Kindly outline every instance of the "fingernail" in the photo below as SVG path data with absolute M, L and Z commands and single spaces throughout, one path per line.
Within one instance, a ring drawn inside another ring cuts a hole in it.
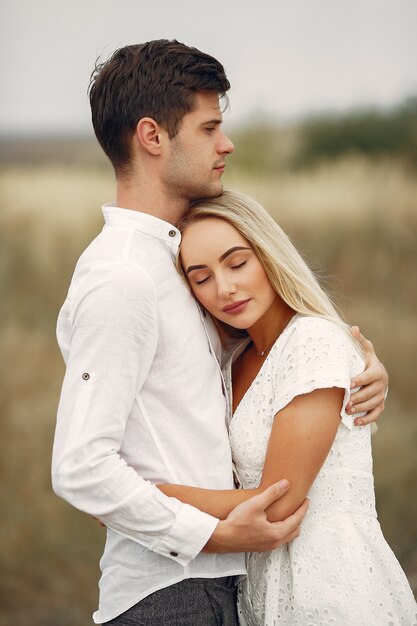
M 278 482 L 278 486 L 283 489 L 284 489 L 288 488 L 289 484 L 288 480 L 284 479 L 283 479 Z
M 358 426 L 363 426 L 363 421 L 361 420 L 360 419 L 357 423 Z
M 353 380 L 350 385 L 350 387 L 351 389 L 356 387 L 356 384 Z

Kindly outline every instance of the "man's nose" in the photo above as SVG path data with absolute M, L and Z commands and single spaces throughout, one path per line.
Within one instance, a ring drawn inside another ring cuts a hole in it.
M 227 135 L 223 134 L 221 144 L 220 142 L 219 149 L 219 153 L 224 155 L 231 154 L 234 150 L 235 148 L 233 143 L 229 138 Z

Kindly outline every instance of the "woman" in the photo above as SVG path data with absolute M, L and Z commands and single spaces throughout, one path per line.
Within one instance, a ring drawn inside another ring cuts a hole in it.
M 230 491 L 212 491 L 176 485 L 161 485 L 163 491 L 221 518 L 225 518 L 236 504 L 283 477 L 290 481 L 290 491 L 267 511 L 271 519 L 280 520 L 292 513 L 308 495 L 311 503 L 299 536 L 289 544 L 269 553 L 249 553 L 247 560 L 248 575 L 239 585 L 239 616 L 242 626 L 332 624 L 336 626 L 416 624 L 415 602 L 405 576 L 381 533 L 375 510 L 369 426 L 355 427 L 345 409 L 350 397 L 350 379 L 362 371 L 364 365 L 361 351 L 325 293 L 284 233 L 258 204 L 241 194 L 225 192 L 221 197 L 196 203 L 181 226 L 183 233 L 179 266 L 200 304 L 215 320 L 224 335 L 243 337 L 224 368 L 231 409 L 229 431 L 237 478 L 244 490 Z

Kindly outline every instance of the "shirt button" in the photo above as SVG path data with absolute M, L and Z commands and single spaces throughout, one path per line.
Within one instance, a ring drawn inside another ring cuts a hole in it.
M 170 230 L 168 234 L 169 234 L 170 237 L 175 237 L 176 235 L 176 231 L 174 230 Z
M 88 373 L 83 373 L 82 375 L 82 379 L 85 380 L 89 380 L 90 378 L 90 374 Z
M 171 551 L 170 554 L 171 556 L 176 557 L 178 556 L 178 553 L 174 551 Z

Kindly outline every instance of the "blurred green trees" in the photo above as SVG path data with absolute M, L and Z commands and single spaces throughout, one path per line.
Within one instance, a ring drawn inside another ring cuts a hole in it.
M 237 148 L 233 158 L 234 167 L 255 173 L 274 174 L 286 169 L 308 168 L 323 160 L 330 160 L 352 154 L 357 154 L 372 158 L 383 157 L 400 158 L 417 169 L 417 96 L 398 106 L 388 110 L 369 109 L 353 110 L 338 114 L 331 113 L 312 116 L 300 122 L 286 125 L 276 125 L 269 122 L 257 122 L 237 132 L 233 138 Z

